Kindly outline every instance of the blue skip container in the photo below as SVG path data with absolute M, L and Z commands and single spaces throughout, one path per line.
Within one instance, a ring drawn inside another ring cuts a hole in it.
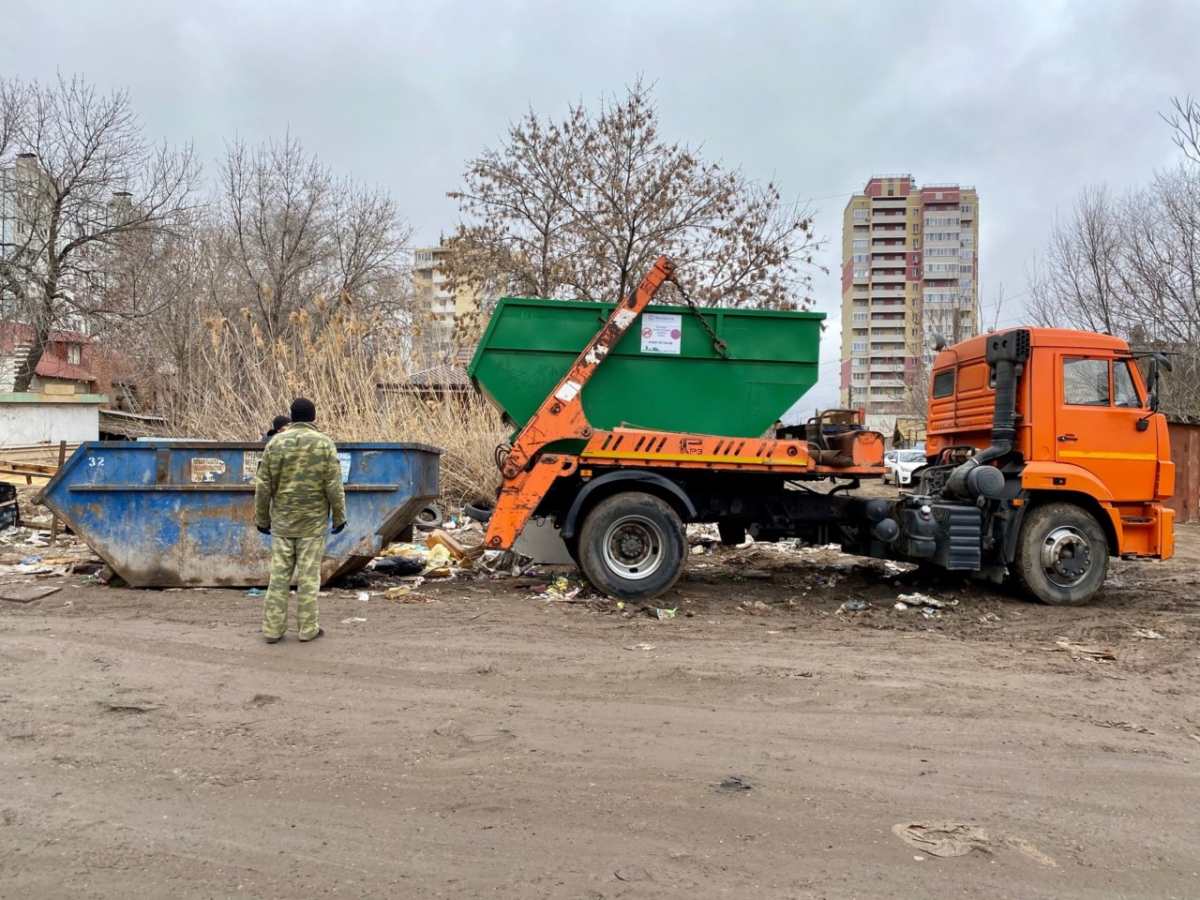
M 43 490 L 43 502 L 128 583 L 136 587 L 265 586 L 269 576 L 270 538 L 259 534 L 253 523 L 255 477 L 264 447 L 262 443 L 235 443 L 153 440 L 132 442 L 84 442 Z M 322 583 L 361 569 L 410 525 L 420 510 L 439 495 L 439 449 L 418 443 L 351 443 L 338 445 L 346 496 L 348 527 L 338 535 L 329 537 L 322 566 Z

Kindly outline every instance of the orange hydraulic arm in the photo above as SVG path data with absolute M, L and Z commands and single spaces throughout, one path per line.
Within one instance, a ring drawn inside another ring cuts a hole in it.
M 676 266 L 666 256 L 658 258 L 651 271 L 634 292 L 617 305 L 604 326 L 590 342 L 558 385 L 520 432 L 504 464 L 503 474 L 506 481 L 516 478 L 538 450 L 554 441 L 575 438 L 589 439 L 594 433 L 583 412 L 581 391 L 605 357 L 614 349 L 636 318 L 651 301 L 661 286 L 672 278 Z
M 504 485 L 489 527 L 486 543 L 492 547 L 511 547 L 551 484 L 559 477 L 574 472 L 578 461 L 572 456 L 545 455 L 530 465 L 539 450 L 552 442 L 565 439 L 590 439 L 594 432 L 583 411 L 581 392 L 605 357 L 615 348 L 627 330 L 665 282 L 671 280 L 676 265 L 662 255 L 634 292 L 617 305 L 604 326 L 589 343 L 566 374 L 519 433 L 502 469 Z

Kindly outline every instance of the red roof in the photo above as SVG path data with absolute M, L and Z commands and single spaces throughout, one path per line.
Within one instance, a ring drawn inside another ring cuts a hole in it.
M 84 334 L 56 329 L 50 333 L 46 347 L 36 369 L 36 374 L 42 378 L 91 383 L 97 380 L 84 365 L 73 364 L 51 350 L 53 345 L 87 346 L 92 343 L 91 338 Z M 0 320 L 0 354 L 12 354 L 17 347 L 30 343 L 34 336 L 34 329 L 26 324 Z M 81 363 L 86 355 L 85 351 L 81 356 Z
M 59 358 L 44 352 L 36 370 L 37 375 L 42 378 L 46 378 L 84 382 L 92 382 L 96 379 L 91 373 L 79 366 L 71 364 Z
M 25 324 L 6 321 L 0 321 L 0 351 L 11 352 L 16 345 L 32 341 L 34 334 L 33 328 Z M 52 343 L 58 343 L 87 345 L 91 343 L 91 338 L 85 334 L 69 331 L 55 330 L 50 333 L 48 340 Z

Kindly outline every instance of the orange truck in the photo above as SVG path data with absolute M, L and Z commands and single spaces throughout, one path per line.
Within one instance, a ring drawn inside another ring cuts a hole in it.
M 1068 330 L 1025 328 L 989 333 L 940 350 L 933 363 L 927 426 L 927 462 L 911 490 L 894 497 L 862 496 L 862 481 L 883 477 L 884 438 L 864 427 L 862 412 L 841 410 L 817 415 L 802 428 L 759 437 L 709 435 L 622 426 L 599 428 L 590 423 L 584 405 L 587 388 L 664 283 L 675 280 L 675 265 L 662 257 L 638 288 L 618 304 L 523 425 L 500 462 L 502 485 L 485 540 L 490 549 L 511 548 L 531 518 L 552 520 L 589 581 L 605 594 L 626 599 L 650 599 L 672 587 L 690 556 L 684 527 L 691 522 L 717 523 L 723 541 L 796 539 L 837 542 L 847 554 L 908 562 L 1016 585 L 1047 604 L 1085 604 L 1103 587 L 1110 558 L 1167 559 L 1173 553 L 1173 512 L 1164 505 L 1175 487 L 1166 420 L 1157 410 L 1157 376 L 1164 357 L 1150 356 L 1144 381 L 1133 351 L 1117 337 Z M 702 312 L 688 304 L 722 355 L 726 345 Z M 669 384 L 647 384 L 644 391 L 670 390 Z

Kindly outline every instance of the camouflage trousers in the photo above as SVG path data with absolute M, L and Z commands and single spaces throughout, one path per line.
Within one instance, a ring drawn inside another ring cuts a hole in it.
M 263 610 L 263 634 L 268 637 L 281 637 L 287 630 L 290 586 L 294 578 L 296 584 L 298 639 L 305 641 L 312 639 L 318 631 L 318 593 L 321 579 L 320 570 L 326 539 L 324 534 L 311 537 L 292 538 L 277 535 L 272 538 L 270 579 Z

